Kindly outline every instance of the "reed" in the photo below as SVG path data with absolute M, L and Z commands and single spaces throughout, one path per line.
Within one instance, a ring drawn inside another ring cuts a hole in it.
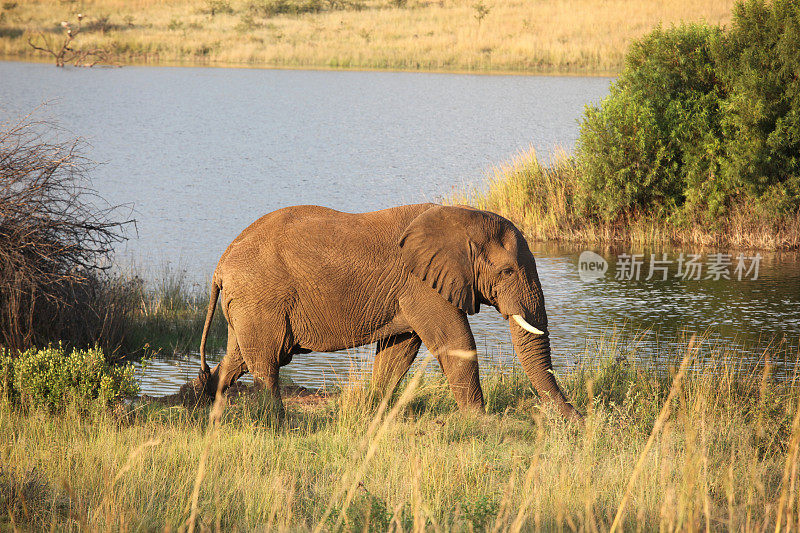
M 151 277 L 134 271 L 127 272 L 118 276 L 120 286 L 125 288 L 129 305 L 122 350 L 126 354 L 182 354 L 198 351 L 209 301 L 209 283 L 194 284 L 187 278 L 186 271 L 165 266 Z M 212 323 L 209 344 L 211 351 L 225 348 L 227 336 L 227 325 L 223 313 L 217 312 Z
M 602 245 L 614 245 L 625 244 L 633 246 L 660 244 L 679 246 L 774 250 L 795 250 L 800 248 L 800 211 L 785 215 L 765 213 L 751 202 L 743 202 L 730 207 L 725 218 L 714 225 L 700 222 L 676 223 L 645 213 L 631 213 L 624 219 L 608 223 L 583 215 L 576 200 L 579 195 L 580 168 L 575 160 L 562 151 L 558 152 L 548 164 L 542 163 L 532 149 L 518 155 L 506 164 L 495 167 L 490 171 L 482 188 L 467 189 L 447 199 L 448 204 L 466 204 L 496 212 L 510 219 L 526 233 L 527 238 L 536 241 L 555 241 Z
M 258 396 L 239 397 L 209 419 L 210 408 L 188 409 L 139 403 L 112 411 L 68 404 L 60 414 L 0 405 L 0 504 L 5 511 L 0 523 L 21 529 L 176 530 L 194 523 L 196 529 L 339 530 L 534 530 L 573 529 L 603 531 L 612 528 L 618 508 L 620 527 L 627 529 L 796 529 L 800 512 L 797 501 L 800 382 L 798 378 L 797 349 L 770 349 L 759 362 L 742 362 L 730 347 L 699 338 L 692 348 L 681 342 L 663 356 L 672 363 L 637 364 L 621 356 L 619 340 L 607 337 L 589 345 L 577 370 L 562 379 L 568 394 L 587 415 L 584 430 L 563 422 L 556 414 L 540 409 L 520 370 L 492 374 L 485 379 L 489 415 L 471 415 L 458 412 L 440 375 L 419 375 L 386 405 L 369 404 L 360 394 L 330 391 L 324 400 L 312 404 L 287 396 L 287 420 L 277 425 L 272 404 Z M 688 360 L 678 375 L 673 374 L 679 360 Z
M 118 62 L 135 62 L 294 67 L 472 71 L 612 73 L 620 71 L 629 42 L 661 24 L 703 20 L 715 25 L 729 22 L 733 0 L 668 0 L 661 2 L 629 2 L 622 0 L 558 0 L 550 2 L 475 0 L 367 0 L 360 1 L 238 0 L 126 1 L 118 0 L 42 0 L 35 2 L 4 2 L 0 22 L 0 57 L 26 59 L 43 58 L 28 45 L 29 36 L 61 34 L 60 21 L 74 21 L 78 12 L 85 16 L 82 33 L 75 38 L 75 48 L 108 50 Z M 312 7 L 319 12 L 268 15 L 278 6 L 295 6 L 294 12 Z

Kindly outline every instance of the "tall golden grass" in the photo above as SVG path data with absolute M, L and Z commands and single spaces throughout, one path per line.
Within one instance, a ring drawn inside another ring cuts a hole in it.
M 515 222 L 526 234 L 528 238 L 537 241 L 556 241 L 597 244 L 627 244 L 637 246 L 655 244 L 688 245 L 703 247 L 730 247 L 740 249 L 793 250 L 800 248 L 800 212 L 787 215 L 762 214 L 752 203 L 743 203 L 735 206 L 715 225 L 696 222 L 686 226 L 673 224 L 645 213 L 632 213 L 626 220 L 608 223 L 585 217 L 576 206 L 580 170 L 575 160 L 563 152 L 557 153 L 549 163 L 542 163 L 532 149 L 519 155 L 507 164 L 495 167 L 481 188 L 466 190 L 447 199 L 449 203 L 466 204 L 496 212 Z
M 526 531 L 531 530 L 680 530 L 797 531 L 800 526 L 798 443 L 800 436 L 800 388 L 796 350 L 769 350 L 758 363 L 737 361 L 738 352 L 702 339 L 667 354 L 674 365 L 683 360 L 680 371 L 618 360 L 618 339 L 608 337 L 587 349 L 582 366 L 562 381 L 569 395 L 586 414 L 586 428 L 579 428 L 540 408 L 521 372 L 497 373 L 484 378 L 489 415 L 458 413 L 442 378 L 418 373 L 388 406 L 365 402 L 361 383 L 313 407 L 288 400 L 286 422 L 276 424 L 273 405 L 262 397 L 239 398 L 221 412 L 199 409 L 140 404 L 113 412 L 71 404 L 57 414 L 0 404 L 0 498 L 2 527 L 38 530 L 254 530 Z
M 60 21 L 74 21 L 77 13 L 85 15 L 83 32 L 75 39 L 76 47 L 109 49 L 119 61 L 306 67 L 473 71 L 615 73 L 621 68 L 628 43 L 660 24 L 703 20 L 713 24 L 725 24 L 730 20 L 733 0 L 674 0 L 635 2 L 620 0 L 557 0 L 545 2 L 514 0 L 408 0 L 404 7 L 396 7 L 388 0 L 364 0 L 357 9 L 345 2 L 346 9 L 329 10 L 329 2 L 322 2 L 323 12 L 265 17 L 249 9 L 254 0 L 222 0 L 232 11 L 211 15 L 212 2 L 219 4 L 221 0 L 133 0 L 42 0 L 27 2 L 5 2 L 0 27 L 0 58 L 41 58 L 26 42 L 40 32 L 63 32 Z M 481 19 L 478 15 L 482 9 L 489 10 Z

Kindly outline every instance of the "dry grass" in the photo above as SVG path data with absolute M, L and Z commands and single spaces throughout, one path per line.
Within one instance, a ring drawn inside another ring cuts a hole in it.
M 484 381 L 490 415 L 472 416 L 457 412 L 444 382 L 428 375 L 387 406 L 365 402 L 361 384 L 310 410 L 288 403 L 288 420 L 276 426 L 273 405 L 259 397 L 229 403 L 221 417 L 209 419 L 209 411 L 141 405 L 113 412 L 69 406 L 60 415 L 0 405 L 0 525 L 39 530 L 185 530 L 193 522 L 198 530 L 339 530 L 445 531 L 610 530 L 616 514 L 623 529 L 664 530 L 728 529 L 744 531 L 797 530 L 800 517 L 798 458 L 800 384 L 794 351 L 769 351 L 757 366 L 734 363 L 737 355 L 701 340 L 694 349 L 676 347 L 669 359 L 687 361 L 681 383 L 664 370 L 619 361 L 614 338 L 587 349 L 587 362 L 564 380 L 565 389 L 587 415 L 585 429 L 570 426 L 549 412 L 542 412 L 520 372 L 488 376 Z M 193 495 L 198 472 L 202 475 L 194 514 Z
M 574 160 L 563 153 L 554 157 L 548 165 L 540 162 L 535 153 L 531 151 L 520 155 L 508 164 L 494 169 L 483 189 L 466 191 L 449 199 L 450 203 L 467 204 L 499 213 L 516 223 L 526 234 L 529 239 L 540 241 L 556 241 L 597 244 L 626 244 L 636 246 L 654 244 L 689 245 L 700 247 L 777 250 L 794 250 L 800 248 L 800 212 L 786 216 L 768 215 L 761 212 L 752 204 L 744 203 L 730 210 L 726 218 L 716 225 L 696 223 L 686 226 L 675 226 L 663 220 L 650 217 L 645 213 L 633 214 L 625 221 L 611 224 L 588 219 L 582 216 L 574 202 L 578 193 L 579 168 Z
M 713 24 L 729 22 L 733 0 L 677 0 L 630 2 L 623 0 L 556 0 L 552 1 L 450 0 L 431 1 L 409 0 L 403 8 L 394 7 L 388 0 L 365 0 L 356 10 L 353 3 L 344 3 L 346 9 L 329 10 L 327 1 L 320 2 L 324 9 L 318 13 L 264 17 L 247 8 L 254 0 L 137 0 L 32 0 L 4 3 L 0 32 L 0 58 L 38 58 L 26 41 L 39 32 L 62 33 L 61 20 L 75 21 L 77 12 L 85 14 L 83 33 L 76 38 L 77 47 L 110 49 L 119 61 L 138 62 L 303 67 L 475 71 L 610 73 L 619 72 L 629 43 L 659 24 L 704 20 Z M 230 13 L 209 14 L 213 2 L 230 5 Z M 479 22 L 479 5 L 489 10 Z

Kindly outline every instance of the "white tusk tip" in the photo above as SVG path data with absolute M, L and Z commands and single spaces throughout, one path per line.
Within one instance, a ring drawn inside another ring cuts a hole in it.
M 544 335 L 544 332 L 536 328 L 531 325 L 520 315 L 515 315 L 512 315 L 512 317 L 517 323 L 521 327 L 527 331 L 533 334 L 540 335 Z

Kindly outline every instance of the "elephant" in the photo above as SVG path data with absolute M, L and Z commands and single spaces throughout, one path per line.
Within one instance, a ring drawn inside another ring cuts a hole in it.
M 522 233 L 508 220 L 494 213 L 465 206 L 451 206 L 426 203 L 355 214 L 312 205 L 287 207 L 262 216 L 243 231 L 224 252 L 212 276 L 210 300 L 200 345 L 201 368 L 197 383 L 208 396 L 224 391 L 249 370 L 274 397 L 280 406 L 279 368 L 291 362 L 293 354 L 334 351 L 376 342 L 372 381 L 375 389 L 392 392 L 409 369 L 423 343 L 436 356 L 459 408 L 484 411 L 484 399 L 479 378 L 476 344 L 466 315 L 477 313 L 482 304 L 492 306 L 510 323 L 511 340 L 527 375 L 543 402 L 552 402 L 566 419 L 581 420 L 581 415 L 566 399 L 553 376 L 545 301 L 533 256 Z M 220 363 L 210 370 L 204 355 L 208 334 L 218 299 L 228 325 L 227 351 Z

